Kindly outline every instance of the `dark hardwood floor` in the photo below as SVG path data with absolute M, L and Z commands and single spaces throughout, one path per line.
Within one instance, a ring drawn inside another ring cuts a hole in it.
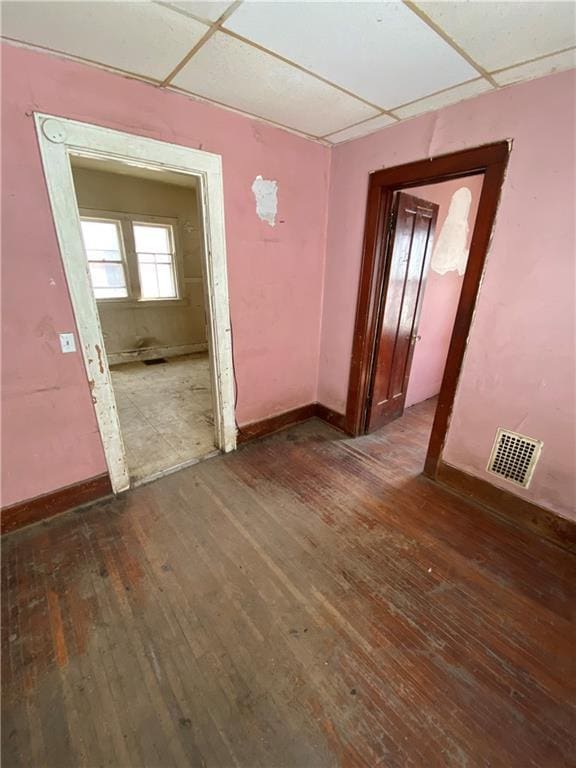
M 420 477 L 433 408 L 426 402 L 374 435 L 352 440 L 314 420 L 139 488 L 125 496 L 8 536 L 3 541 L 2 579 L 3 767 L 192 766 L 251 768 L 406 767 L 556 768 L 576 765 L 574 708 L 575 671 L 573 610 L 576 572 L 574 556 L 470 505 Z

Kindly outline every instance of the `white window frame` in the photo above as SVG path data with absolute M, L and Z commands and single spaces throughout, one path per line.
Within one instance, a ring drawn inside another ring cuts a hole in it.
M 209 356 L 213 391 L 216 442 L 219 449 L 226 452 L 236 448 L 235 396 L 227 279 L 223 189 L 221 156 L 207 152 L 76 121 L 35 112 L 35 124 L 49 197 L 87 375 L 86 386 L 92 397 L 114 493 L 125 490 L 131 485 L 111 378 L 107 361 L 96 301 L 91 284 L 84 248 L 70 162 L 71 155 L 119 161 L 135 167 L 178 171 L 196 178 L 204 233 L 204 278 L 207 303 Z
M 124 273 L 125 285 L 127 293 L 127 297 L 97 297 L 95 296 L 97 303 L 110 301 L 115 302 L 120 301 L 124 302 L 130 299 L 131 289 L 129 272 L 123 227 L 121 221 L 113 215 L 102 213 L 102 215 L 86 216 L 81 213 L 80 216 L 81 220 L 86 220 L 105 223 L 112 223 L 116 225 L 119 231 L 119 241 L 121 257 L 120 261 L 110 263 L 121 263 L 123 268 Z M 89 257 L 86 249 L 86 258 L 89 265 L 93 261 Z
M 97 304 L 129 306 L 141 306 L 150 303 L 156 306 L 170 306 L 187 303 L 183 295 L 184 265 L 180 233 L 180 220 L 176 217 L 169 217 L 146 214 L 121 212 L 109 210 L 92 209 L 81 207 L 79 213 L 81 219 L 100 221 L 112 221 L 120 224 L 121 232 L 121 239 L 127 283 L 128 297 L 116 297 L 96 298 Z M 173 265 L 177 297 L 141 298 L 140 289 L 139 270 L 132 226 L 135 224 L 142 224 L 170 226 L 172 234 L 173 260 Z
M 141 217 L 131 219 L 131 235 L 134 240 L 134 254 L 135 264 L 138 275 L 138 280 L 140 287 L 140 291 L 139 302 L 152 302 L 157 303 L 163 301 L 175 302 L 182 297 L 182 291 L 180 283 L 181 277 L 181 270 L 178 269 L 177 262 L 178 251 L 176 237 L 176 228 L 177 222 L 160 221 L 157 216 L 157 221 L 147 220 Z M 176 295 L 172 297 L 143 297 L 140 282 L 140 263 L 138 257 L 139 252 L 136 247 L 134 233 L 133 229 L 134 225 L 149 226 L 155 225 L 166 226 L 170 228 L 170 236 L 172 252 L 172 257 L 171 264 L 173 272 L 174 283 Z

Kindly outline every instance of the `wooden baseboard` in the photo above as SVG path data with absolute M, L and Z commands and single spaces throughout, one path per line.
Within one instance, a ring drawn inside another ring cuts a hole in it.
M 343 432 L 347 432 L 345 425 L 346 418 L 345 414 L 339 413 L 320 403 L 316 403 L 316 417 L 324 421 Z
M 107 473 L 32 499 L 17 503 L 0 511 L 0 531 L 4 534 L 52 517 L 60 513 L 112 495 L 112 487 Z M 312 403 L 239 428 L 237 439 L 239 444 L 260 437 L 271 434 L 314 417 L 318 417 L 335 427 L 343 430 L 344 416 L 335 412 L 325 406 L 316 403 Z
M 52 492 L 26 501 L 20 502 L 1 510 L 0 520 L 1 534 L 7 533 L 82 505 L 91 502 L 104 498 L 113 494 L 109 474 L 103 474 L 91 479 L 58 489 Z
M 207 343 L 197 343 L 185 345 L 157 347 L 111 353 L 107 354 L 108 365 L 118 365 L 129 362 L 142 361 L 160 358 L 167 358 L 204 352 L 208 351 Z
M 334 411 L 325 406 L 318 403 L 311 403 L 282 413 L 263 420 L 244 425 L 238 429 L 237 440 L 239 444 L 268 435 L 315 417 L 320 419 L 343 431 L 344 427 L 345 416 Z
M 472 501 L 503 517 L 517 525 L 527 528 L 561 547 L 570 551 L 576 552 L 576 523 L 560 516 L 544 508 L 492 484 L 485 480 L 471 475 L 440 460 L 436 473 L 436 481 Z
M 282 413 L 268 418 L 239 427 L 237 437 L 237 442 L 242 443 L 271 434 L 288 427 L 309 419 L 315 416 L 315 404 L 311 403 Z

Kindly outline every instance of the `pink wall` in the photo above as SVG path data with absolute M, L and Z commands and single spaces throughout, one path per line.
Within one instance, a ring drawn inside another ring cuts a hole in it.
M 75 327 L 57 244 L 35 134 L 32 111 L 41 111 L 222 154 L 223 164 L 230 296 L 238 390 L 237 418 L 243 424 L 316 400 L 326 208 L 330 153 L 326 147 L 265 124 L 192 99 L 92 67 L 3 44 L 2 144 L 3 158 L 2 192 L 3 300 L 3 471 L 2 504 L 8 505 L 102 473 L 107 469 L 80 354 L 60 354 L 57 333 Z M 257 217 L 251 186 L 257 174 L 279 181 L 277 226 L 272 228 Z
M 406 398 L 406 407 L 423 401 L 439 393 L 461 290 L 463 278 L 456 269 L 443 275 L 429 267 L 418 328 L 419 339 L 415 345 Z M 454 180 L 410 189 L 408 193 L 439 205 L 439 209 L 436 227 L 434 249 L 438 244 L 438 239 L 444 225 L 454 193 L 464 187 L 470 189 L 471 203 L 468 215 L 469 234 L 466 246 L 469 248 L 484 176 L 474 176 L 466 179 Z
M 368 174 L 371 170 L 511 137 L 514 147 L 443 458 L 467 471 L 482 477 L 497 426 L 501 425 L 544 440 L 544 450 L 530 490 L 519 493 L 560 513 L 574 516 L 574 201 L 574 73 L 564 73 L 488 94 L 389 128 L 332 150 L 255 120 L 89 66 L 5 45 L 2 49 L 4 78 L 2 120 L 3 164 L 3 360 L 3 504 L 8 505 L 105 472 L 105 462 L 80 355 L 61 355 L 56 333 L 73 328 L 73 317 L 56 241 L 31 114 L 38 110 L 215 152 L 223 156 L 230 295 L 239 396 L 237 414 L 241 424 L 317 400 L 344 411 L 360 260 Z M 274 230 L 257 218 L 250 184 L 258 174 L 279 181 L 279 220 Z M 330 172 L 328 239 L 325 250 L 327 186 Z
M 375 134 L 335 147 L 332 158 L 319 387 L 319 401 L 341 412 L 345 406 L 369 171 L 509 138 L 514 141 L 497 220 L 458 389 L 444 453 L 445 461 L 566 516 L 576 518 L 575 507 L 575 300 L 575 229 L 575 116 L 576 72 L 569 71 L 490 93 L 387 128 Z M 485 468 L 498 425 L 545 441 L 541 458 L 529 490 L 518 489 L 487 474 Z

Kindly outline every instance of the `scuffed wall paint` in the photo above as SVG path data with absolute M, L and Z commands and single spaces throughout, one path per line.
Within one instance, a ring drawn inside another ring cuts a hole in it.
M 277 213 L 277 197 L 278 185 L 277 181 L 264 179 L 260 174 L 255 179 L 252 185 L 252 191 L 254 195 L 256 203 L 256 211 L 258 216 L 262 221 L 266 221 L 271 227 L 275 226 L 275 221 Z

